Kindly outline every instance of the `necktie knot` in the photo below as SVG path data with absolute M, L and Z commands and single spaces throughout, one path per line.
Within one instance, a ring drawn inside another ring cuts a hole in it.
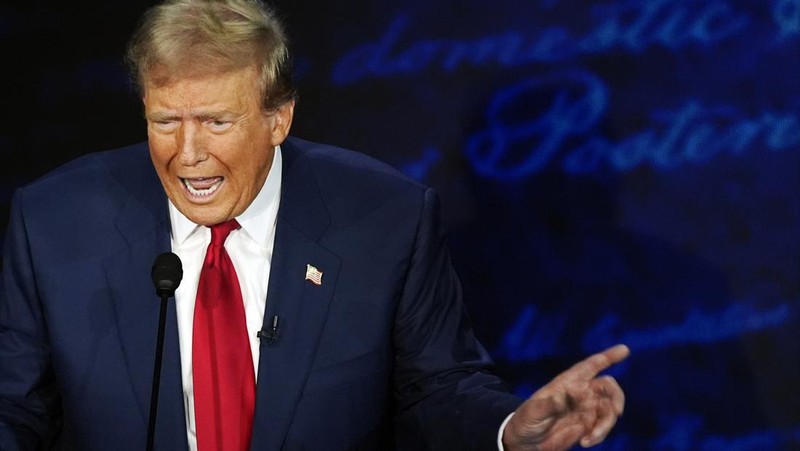
M 230 233 L 232 231 L 240 228 L 239 223 L 234 219 L 232 219 L 227 221 L 210 227 L 211 231 L 211 245 L 218 246 L 224 246 L 225 241 Z

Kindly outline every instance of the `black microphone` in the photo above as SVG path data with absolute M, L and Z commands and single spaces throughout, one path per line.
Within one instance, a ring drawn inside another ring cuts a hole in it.
M 172 252 L 165 252 L 156 257 L 151 270 L 151 275 L 157 295 L 161 298 L 161 302 L 155 359 L 148 427 L 146 451 L 153 451 L 154 434 L 160 382 L 160 378 L 168 298 L 173 296 L 181 281 L 183 273 L 180 258 Z
M 274 316 L 272 321 L 271 330 L 267 330 L 263 328 L 257 332 L 257 336 L 260 340 L 262 344 L 267 344 L 265 345 L 270 346 L 279 338 L 279 316 Z
M 156 257 L 151 270 L 151 276 L 156 290 L 156 294 L 162 298 L 173 296 L 182 279 L 182 265 L 179 257 L 175 254 L 171 252 L 165 252 Z

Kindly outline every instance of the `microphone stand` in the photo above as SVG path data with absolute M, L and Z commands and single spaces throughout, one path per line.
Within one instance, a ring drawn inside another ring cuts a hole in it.
M 169 293 L 160 293 L 161 302 L 155 358 L 151 397 L 146 451 L 152 451 L 154 442 L 154 433 L 156 422 L 157 405 L 159 396 L 160 376 L 161 371 L 167 309 Z
M 160 298 L 161 302 L 154 367 L 147 437 L 146 451 L 153 451 L 160 381 L 166 321 L 168 298 L 174 294 L 182 278 L 182 267 L 180 259 L 175 253 L 165 252 L 156 257 L 151 270 L 151 275 L 156 293 Z

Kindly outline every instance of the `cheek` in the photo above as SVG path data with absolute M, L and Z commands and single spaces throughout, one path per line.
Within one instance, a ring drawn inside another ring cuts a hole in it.
M 165 187 L 170 183 L 168 183 L 173 177 L 173 175 L 170 166 L 170 159 L 156 149 L 151 148 L 151 159 L 155 170 Z
M 258 168 L 262 165 L 262 161 L 255 152 L 254 140 L 251 136 L 249 139 L 233 139 L 216 142 L 214 147 L 216 151 L 210 152 L 215 158 L 225 169 L 228 173 L 228 176 L 234 178 L 240 183 L 245 183 L 258 173 Z
M 169 162 L 173 157 L 175 153 L 168 140 L 162 137 L 154 137 L 150 136 L 148 140 L 150 150 L 151 158 L 156 166 L 157 168 L 167 166 Z

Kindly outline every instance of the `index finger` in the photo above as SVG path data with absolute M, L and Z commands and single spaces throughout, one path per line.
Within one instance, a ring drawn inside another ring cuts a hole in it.
M 579 362 L 559 376 L 559 378 L 570 379 L 589 380 L 594 378 L 601 372 L 627 358 L 630 353 L 629 348 L 623 344 L 619 344 L 593 355 Z

